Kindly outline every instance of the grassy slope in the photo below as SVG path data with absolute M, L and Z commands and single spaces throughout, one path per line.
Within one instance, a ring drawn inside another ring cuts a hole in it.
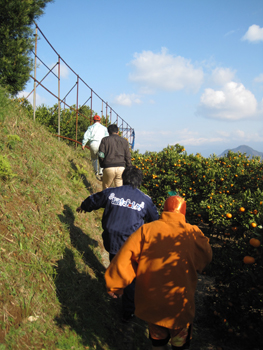
M 100 190 L 101 186 L 93 175 L 88 152 L 69 147 L 49 134 L 44 127 L 23 116 L 19 107 L 12 103 L 7 106 L 0 89 L 0 350 L 48 349 L 53 350 L 75 349 L 124 350 L 145 350 L 151 347 L 146 335 L 145 323 L 137 319 L 127 325 L 120 323 L 120 301 L 110 299 L 105 291 L 104 274 L 107 257 L 103 248 L 101 236 L 101 221 L 102 210 L 87 214 L 77 214 L 76 209 L 89 194 Z M 201 299 L 197 306 L 198 316 L 194 328 L 192 348 L 198 350 L 215 350 L 222 340 L 213 338 L 212 327 L 206 326 L 207 310 L 200 311 Z M 225 350 L 241 348 L 223 346 Z
M 77 214 L 76 209 L 89 194 L 100 190 L 101 186 L 94 177 L 89 159 L 89 152 L 69 147 L 49 134 L 43 127 L 22 115 L 20 108 L 12 103 L 7 107 L 4 100 L 0 100 L 0 156 L 4 156 L 0 170 L 0 261 L 1 265 L 0 284 L 0 349 L 122 349 L 125 339 L 123 335 L 126 331 L 119 323 L 118 302 L 111 300 L 105 292 L 104 277 L 105 254 L 101 238 L 101 211 L 85 214 Z M 144 325 L 138 323 L 133 330 L 147 342 Z M 7 162 L 11 167 L 6 170 Z

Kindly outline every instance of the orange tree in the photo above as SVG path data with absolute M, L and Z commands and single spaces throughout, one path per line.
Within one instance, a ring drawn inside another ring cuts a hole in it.
M 262 233 L 263 215 L 263 167 L 259 157 L 250 159 L 244 154 L 230 152 L 224 157 L 211 156 L 206 159 L 199 154 L 193 155 L 187 155 L 183 146 L 177 145 L 169 146 L 160 152 L 147 152 L 141 155 L 138 151 L 132 152 L 132 163 L 143 170 L 144 178 L 142 190 L 150 196 L 161 212 L 165 200 L 168 196 L 170 191 L 175 191 L 187 200 L 187 219 L 190 223 L 199 225 L 210 237 L 214 255 L 213 261 L 209 268 L 209 273 L 215 277 L 215 287 L 216 293 L 209 299 L 209 306 L 212 314 L 215 319 L 218 330 L 225 331 L 230 335 L 243 340 L 252 336 L 256 343 L 261 336 L 258 326 L 262 324 L 261 312 L 263 305 L 263 274 L 262 247 L 263 237 Z

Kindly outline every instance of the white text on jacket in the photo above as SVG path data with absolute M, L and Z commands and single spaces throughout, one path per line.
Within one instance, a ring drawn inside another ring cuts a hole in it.
M 113 205 L 116 205 L 129 208 L 134 210 L 141 211 L 144 207 L 145 203 L 143 202 L 140 204 L 135 202 L 134 200 L 132 203 L 130 199 L 124 200 L 124 198 L 117 198 L 114 193 L 111 193 L 109 197 L 109 199 Z

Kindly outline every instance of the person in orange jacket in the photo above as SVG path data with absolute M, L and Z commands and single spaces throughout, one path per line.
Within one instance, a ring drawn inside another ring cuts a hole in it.
M 197 272 L 201 272 L 212 260 L 212 250 L 208 239 L 197 226 L 186 223 L 185 217 L 186 211 L 186 202 L 179 196 L 170 196 L 165 202 L 164 209 L 159 220 L 145 224 L 131 235 L 111 262 L 105 273 L 105 278 L 107 291 L 112 297 L 116 298 L 122 294 L 125 287 L 136 277 L 135 294 L 135 315 L 149 324 L 149 334 L 152 344 L 152 349 L 164 350 L 168 348 L 168 343 L 171 338 L 172 349 L 189 349 L 192 332 L 192 326 L 195 314 L 195 302 L 194 298 L 197 282 Z

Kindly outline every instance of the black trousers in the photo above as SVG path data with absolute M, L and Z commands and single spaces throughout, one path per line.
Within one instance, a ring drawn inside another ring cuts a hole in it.
M 134 302 L 135 284 L 135 279 L 134 279 L 131 284 L 124 288 L 122 298 L 122 309 L 123 315 L 124 317 L 128 317 L 129 315 L 134 314 L 135 308 Z M 109 254 L 109 260 L 112 261 L 113 257 L 114 259 L 115 254 Z

